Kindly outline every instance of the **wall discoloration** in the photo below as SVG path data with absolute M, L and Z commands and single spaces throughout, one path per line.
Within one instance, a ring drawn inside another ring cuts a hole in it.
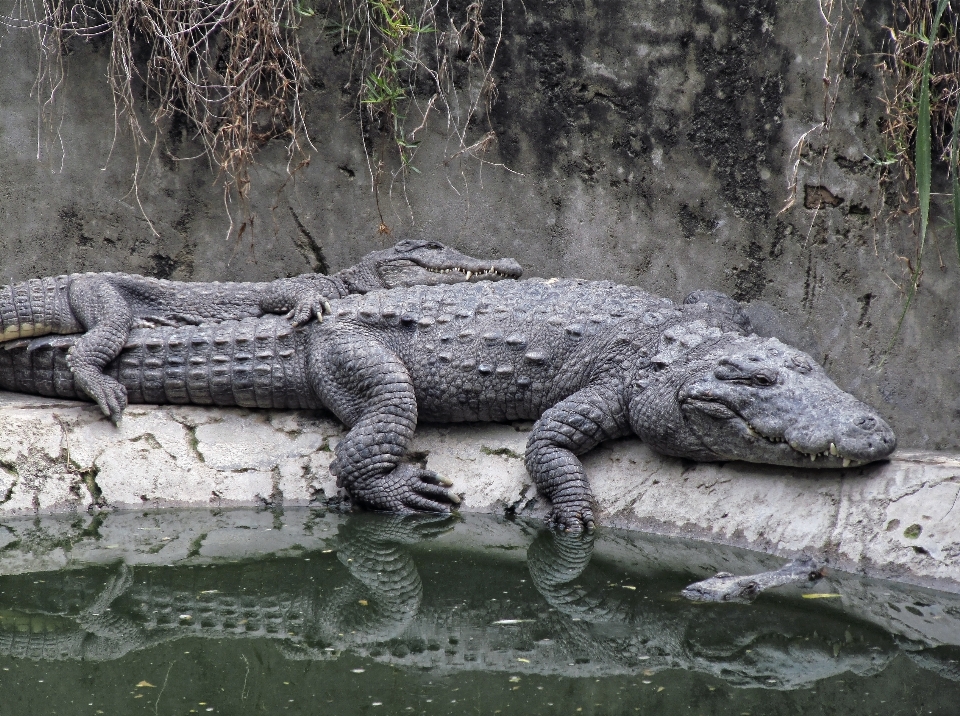
M 798 165 L 799 200 L 782 215 L 798 139 L 823 119 L 823 22 L 816 2 L 682 0 L 672 3 L 620 0 L 610 3 L 529 1 L 504 7 L 504 31 L 493 73 L 498 93 L 491 117 L 468 128 L 468 145 L 494 129 L 497 138 L 482 157 L 513 172 L 479 163 L 460 153 L 440 115 L 419 133 L 415 164 L 422 173 L 381 185 L 380 208 L 392 232 L 422 232 L 474 255 L 515 256 L 531 275 L 620 280 L 678 300 L 694 289 L 713 288 L 750 302 L 772 332 L 824 362 L 836 382 L 885 414 L 905 447 L 960 448 L 960 380 L 956 367 L 960 276 L 943 223 L 935 219 L 929 246 L 944 256 L 943 269 L 928 255 L 922 287 L 893 351 L 879 369 L 902 310 L 907 258 L 915 254 L 916 237 L 909 220 L 889 217 L 902 186 L 880 182 L 879 82 L 869 61 L 852 62 L 879 50 L 888 9 L 869 2 L 841 69 L 839 100 L 833 112 L 828 147 L 815 134 Z M 33 87 L 36 49 L 30 34 L 3 30 L 0 77 L 0 281 L 85 270 L 118 270 L 194 280 L 261 280 L 351 265 L 369 251 L 391 245 L 397 237 L 377 234 L 380 219 L 356 113 L 352 109 L 356 84 L 348 86 L 350 57 L 324 36 L 319 18 L 303 20 L 304 52 L 314 84 L 302 98 L 318 152 L 290 180 L 281 142 L 264 145 L 254 169 L 246 230 L 228 240 L 222 193 L 205 162 L 179 161 L 200 151 L 178 118 L 163 127 L 155 152 L 141 151 L 139 195 L 129 193 L 137 156 L 122 136 L 111 151 L 112 101 L 104 78 L 105 46 L 73 43 L 56 132 L 38 131 Z M 489 57 L 500 25 L 499 4 L 486 3 L 484 18 Z M 364 126 L 366 140 L 380 147 L 376 127 Z M 0 0 L 0 12 L 7 13 L 14 0 Z

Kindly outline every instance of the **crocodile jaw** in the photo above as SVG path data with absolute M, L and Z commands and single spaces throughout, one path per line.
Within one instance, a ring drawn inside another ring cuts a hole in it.
M 762 339 L 756 336 L 740 336 L 719 342 L 711 349 L 673 370 L 686 370 L 673 396 L 680 413 L 680 423 L 674 431 L 689 443 L 692 437 L 711 457 L 696 459 L 739 460 L 797 467 L 840 468 L 863 464 L 888 457 L 895 450 L 896 440 L 892 430 L 875 411 L 838 387 L 811 357 L 772 339 Z
M 763 404 L 763 398 L 757 398 L 754 405 L 737 405 L 737 401 L 724 401 L 714 390 L 710 399 L 705 399 L 700 391 L 687 391 L 680 398 L 681 409 L 686 424 L 718 459 L 740 460 L 797 467 L 828 468 L 842 468 L 861 465 L 888 457 L 895 449 L 896 441 L 892 431 L 882 419 L 868 407 L 834 386 L 836 393 L 827 399 L 811 400 L 814 405 L 798 404 L 791 411 L 781 404 L 776 411 Z M 857 429 L 857 420 L 867 422 L 873 427 L 869 430 Z
M 384 285 L 390 288 L 409 287 L 419 285 L 438 285 L 485 281 L 494 281 L 519 278 L 522 274 L 522 270 L 516 262 L 511 259 L 454 264 L 444 263 L 429 265 L 414 258 L 391 259 L 378 265 L 377 271 Z

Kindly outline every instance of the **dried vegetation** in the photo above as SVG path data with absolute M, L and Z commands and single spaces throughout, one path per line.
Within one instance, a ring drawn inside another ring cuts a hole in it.
M 456 146 L 450 158 L 465 155 L 480 158 L 493 139 L 491 131 L 469 143 L 468 128 L 488 109 L 496 93 L 491 73 L 500 37 L 490 43 L 485 35 L 482 0 L 474 0 L 459 14 L 447 7 L 438 15 L 438 2 L 416 0 L 416 10 L 398 0 L 248 0 L 20 0 L 5 24 L 36 31 L 40 52 L 37 87 L 43 121 L 55 129 L 55 101 L 65 79 L 63 59 L 73 38 L 109 43 L 107 76 L 115 101 L 115 141 L 126 132 L 137 146 L 133 191 L 139 203 L 138 181 L 143 168 L 142 147 L 156 147 L 157 129 L 178 121 L 200 145 L 222 183 L 228 212 L 232 196 L 244 203 L 250 188 L 250 171 L 257 149 L 270 140 L 284 140 L 289 155 L 288 171 L 294 172 L 309 161 L 310 140 L 302 99 L 310 80 L 301 50 L 299 31 L 305 22 L 319 22 L 349 60 L 358 115 L 376 189 L 389 171 L 394 179 L 412 169 L 420 134 L 433 111 L 443 112 Z

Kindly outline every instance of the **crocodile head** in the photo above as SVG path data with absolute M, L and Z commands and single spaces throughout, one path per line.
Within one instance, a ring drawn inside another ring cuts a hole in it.
M 666 331 L 656 354 L 642 374 L 631 401 L 631 421 L 637 434 L 664 453 L 701 460 L 737 460 L 800 467 L 839 468 L 867 463 L 890 456 L 897 444 L 892 430 L 877 412 L 836 386 L 809 356 L 774 339 L 725 333 L 699 324 L 671 339 Z
M 427 285 L 451 284 L 486 280 L 515 279 L 522 275 L 522 269 L 514 259 L 478 259 L 464 254 L 439 242 L 422 240 L 403 240 L 391 248 L 368 254 L 354 267 L 341 274 L 354 291 L 364 293 L 375 290 Z
M 777 570 L 746 576 L 736 576 L 728 572 L 720 572 L 710 578 L 688 585 L 680 594 L 689 600 L 699 602 L 718 602 L 751 603 L 764 590 L 793 583 L 815 582 L 823 577 L 824 565 L 809 555 L 802 556 Z

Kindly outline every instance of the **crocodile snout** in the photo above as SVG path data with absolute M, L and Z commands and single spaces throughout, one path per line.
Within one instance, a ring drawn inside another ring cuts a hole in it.
M 880 417 L 867 413 L 862 413 L 852 418 L 847 424 L 837 443 L 844 454 L 853 459 L 864 461 L 883 459 L 891 454 L 896 447 L 896 437 L 891 427 Z

